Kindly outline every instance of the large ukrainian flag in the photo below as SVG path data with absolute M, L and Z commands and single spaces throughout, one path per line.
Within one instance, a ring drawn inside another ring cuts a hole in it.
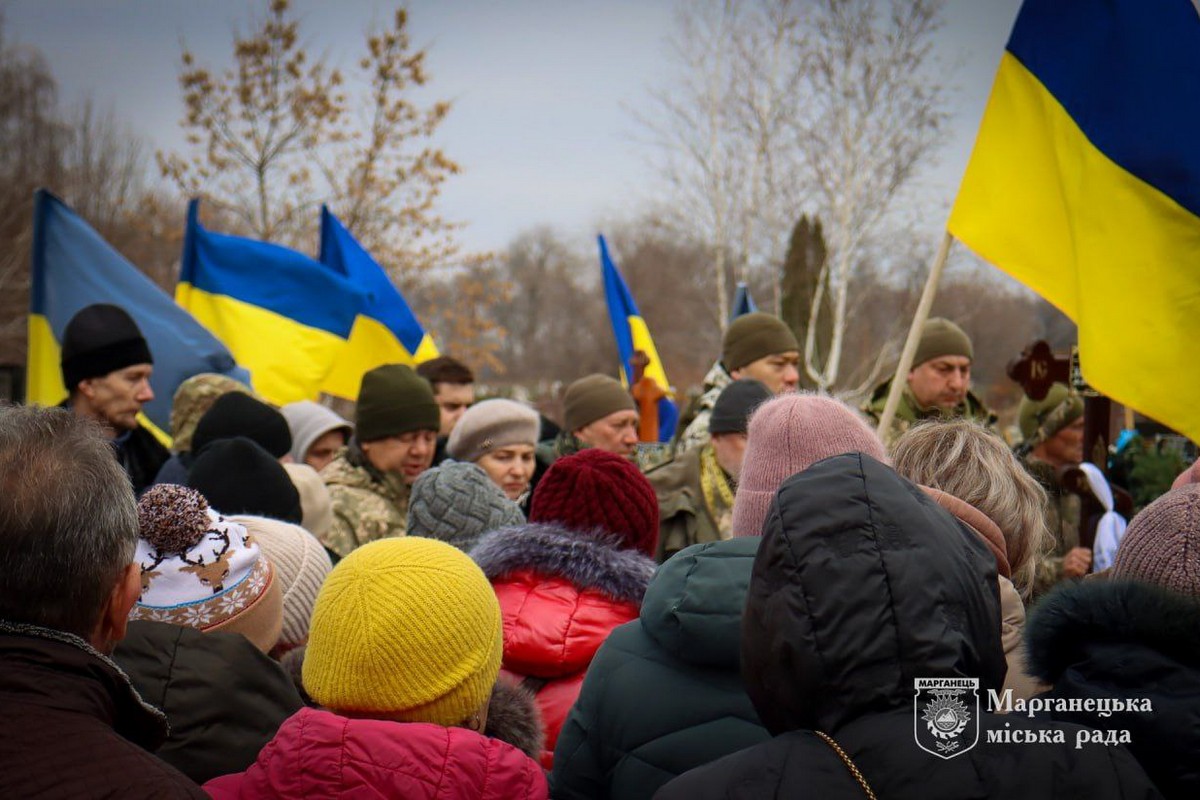
M 50 406 L 57 404 L 68 395 L 61 374 L 59 341 L 68 322 L 81 309 L 94 303 L 109 303 L 122 307 L 134 319 L 147 341 L 155 361 L 151 384 L 155 397 L 143 411 L 162 439 L 162 431 L 170 431 L 169 420 L 175 388 L 189 377 L 206 371 L 224 374 L 248 384 L 250 376 L 236 364 L 228 349 L 102 238 L 93 228 L 50 192 L 40 189 L 35 196 L 31 302 L 28 321 L 27 402 Z
M 643 373 L 655 381 L 668 396 L 659 401 L 659 439 L 664 442 L 669 441 L 673 435 L 678 418 L 678 408 L 670 397 L 671 389 L 655 345 L 645 322 L 623 278 L 610 256 L 605 238 L 601 235 L 598 239 L 605 295 L 619 355 L 622 382 L 627 386 L 631 383 L 633 374 L 631 359 L 634 353 L 640 349 L 650 360 Z
M 321 217 L 321 241 L 320 262 L 346 278 L 357 288 L 367 293 L 365 306 L 354 322 L 347 347 L 324 382 L 323 389 L 329 394 L 352 400 L 357 397 L 363 373 L 381 365 L 391 363 L 414 365 L 438 356 L 436 345 L 421 325 L 405 300 L 382 268 L 324 205 Z
M 317 397 L 335 362 L 343 353 L 354 322 L 365 299 L 346 279 L 307 256 L 278 245 L 209 232 L 198 223 L 198 201 L 193 199 L 189 205 L 180 279 L 175 300 L 222 341 L 242 365 L 249 369 L 257 392 L 271 403 L 282 404 Z
M 950 232 L 975 252 L 1035 290 L 1079 324 L 1081 365 L 1087 381 L 1100 391 L 1200 442 L 1200 373 L 1195 366 L 1195 343 L 1200 340 L 1200 12 L 1191 0 L 1026 0 L 1011 34 L 949 224 Z

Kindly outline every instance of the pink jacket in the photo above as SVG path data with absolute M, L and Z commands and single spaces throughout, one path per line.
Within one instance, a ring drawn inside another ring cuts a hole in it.
M 429 724 L 345 718 L 329 712 L 304 708 L 288 719 L 246 772 L 213 779 L 202 787 L 216 800 L 247 800 L 251 798 L 304 798 L 360 796 L 404 798 L 408 800 L 544 800 L 549 796 L 546 778 L 535 762 L 512 746 L 462 728 L 450 728 Z

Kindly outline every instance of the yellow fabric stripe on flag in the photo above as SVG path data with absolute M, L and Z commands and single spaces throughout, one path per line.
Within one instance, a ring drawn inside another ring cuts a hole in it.
M 1200 442 L 1200 379 L 1192 364 L 1194 345 L 1200 335 L 1200 219 L 1170 198 L 1115 164 L 1089 141 L 1063 107 L 1014 56 L 1004 54 L 978 138 L 948 225 L 950 232 L 980 256 L 1035 290 L 1079 325 L 1081 364 L 1085 379 L 1099 391 Z
M 225 344 L 241 366 L 249 370 L 255 391 L 265 399 L 277 405 L 316 398 L 332 364 L 343 355 L 346 341 L 334 333 L 300 324 L 289 318 L 228 296 L 211 294 L 186 283 L 179 283 L 176 290 L 176 301 Z M 288 369 L 280 368 L 284 362 Z
M 647 355 L 649 361 L 644 374 L 655 380 L 659 387 L 665 391 L 670 392 L 670 386 L 666 378 L 662 363 L 644 320 L 639 316 L 630 315 L 627 318 L 630 329 L 634 351 L 640 350 Z
M 322 387 L 323 391 L 335 396 L 350 400 L 356 400 L 364 373 L 381 365 L 395 363 L 411 366 L 436 357 L 438 352 L 431 337 L 426 333 L 416 354 L 410 354 L 391 330 L 380 321 L 360 314 L 356 319 L 343 355 L 339 357 Z
M 46 406 L 54 406 L 60 403 L 67 397 L 68 393 L 62 379 L 61 362 L 61 351 L 52 331 L 49 321 L 42 314 L 29 313 L 27 327 L 28 339 L 28 350 L 26 380 L 26 399 L 28 403 Z

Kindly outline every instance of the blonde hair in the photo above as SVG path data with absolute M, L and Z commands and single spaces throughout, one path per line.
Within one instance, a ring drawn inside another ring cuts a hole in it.
M 1013 584 L 1025 599 L 1030 593 L 1037 564 L 1052 549 L 1054 539 L 1045 522 L 1046 492 L 1024 468 L 1005 443 L 978 423 L 967 420 L 939 421 L 935 420 L 912 427 L 895 442 L 892 453 L 893 465 L 897 472 L 915 483 L 944 491 L 981 511 L 999 527 L 1004 536 Z

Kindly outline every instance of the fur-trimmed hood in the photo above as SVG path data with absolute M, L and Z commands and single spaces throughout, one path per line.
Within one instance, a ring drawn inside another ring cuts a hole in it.
M 1089 649 L 1107 645 L 1139 645 L 1200 672 L 1200 601 L 1158 587 L 1131 581 L 1095 580 L 1067 585 L 1046 596 L 1034 610 L 1027 626 L 1029 668 L 1032 674 L 1049 683 L 1057 682 L 1067 669 L 1087 657 Z
M 529 571 L 547 577 L 564 579 L 580 590 L 596 590 L 618 601 L 640 604 L 656 566 L 652 559 L 639 552 L 620 548 L 618 538 L 601 534 L 587 534 L 574 532 L 552 524 L 531 524 L 501 529 L 485 535 L 470 553 L 490 581 L 494 582 L 516 572 Z
M 533 695 L 525 689 L 500 676 L 492 691 L 484 734 L 514 746 L 536 761 L 540 758 L 544 744 L 544 731 L 541 717 Z

